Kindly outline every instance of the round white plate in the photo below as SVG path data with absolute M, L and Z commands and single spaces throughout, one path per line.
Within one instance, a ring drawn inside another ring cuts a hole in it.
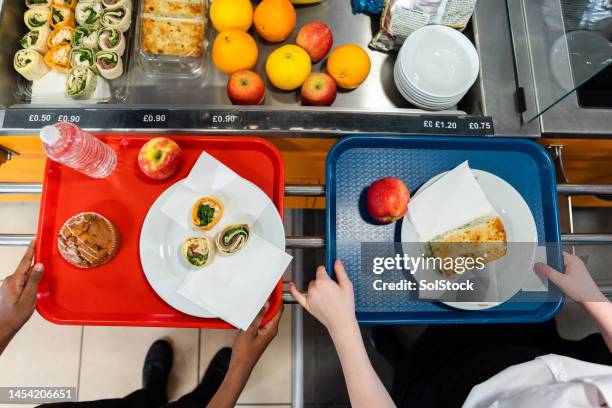
M 213 239 L 212 234 L 195 229 L 188 232 L 182 227 L 162 212 L 162 208 L 171 195 L 175 188 L 186 181 L 181 180 L 162 193 L 151 207 L 143 223 L 140 238 L 140 253 L 141 263 L 146 277 L 155 292 L 167 303 L 174 308 L 186 314 L 198 317 L 207 318 L 216 317 L 205 309 L 194 304 L 180 295 L 176 291 L 182 284 L 187 274 L 191 272 L 200 273 L 206 273 L 206 268 L 194 269 L 184 261 L 181 252 L 181 247 L 183 240 L 190 236 L 206 235 Z M 280 249 L 285 250 L 285 233 L 282 220 L 275 206 L 271 205 L 267 207 L 256 222 L 251 226 L 251 230 Z M 271 201 L 267 195 L 256 186 L 249 182 L 248 186 L 253 189 L 253 193 L 263 195 L 267 201 Z M 202 196 L 208 193 L 202 191 Z M 248 202 L 242 204 L 248 207 Z
M 504 302 L 509 299 L 520 290 L 532 271 L 535 260 L 535 254 L 538 240 L 536 224 L 532 214 L 527 204 L 521 195 L 507 182 L 501 178 L 488 172 L 474 169 L 473 172 L 477 181 L 504 224 L 508 243 L 521 243 L 520 247 L 509 245 L 507 256 L 487 264 L 487 268 L 498 268 L 502 271 L 512 271 L 507 274 L 498 274 L 498 287 L 503 291 L 500 295 Z M 404 252 L 408 254 L 421 254 L 425 252 L 424 244 L 419 241 L 418 235 L 407 215 L 402 221 L 401 239 Z M 441 302 L 455 308 L 466 310 L 480 310 L 487 309 L 497 306 L 501 302 Z M 415 197 L 445 174 L 445 172 L 434 177 L 424 184 L 414 195 Z M 532 253 L 523 253 L 528 243 L 533 243 L 533 246 L 529 245 Z M 512 251 L 521 251 L 520 256 L 515 255 Z M 415 279 L 419 279 L 415 273 Z M 458 276 L 455 280 L 462 277 Z

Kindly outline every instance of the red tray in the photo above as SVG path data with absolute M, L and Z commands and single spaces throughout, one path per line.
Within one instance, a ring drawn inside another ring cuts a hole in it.
M 92 179 L 51 160 L 47 161 L 40 211 L 38 233 L 37 260 L 47 266 L 38 290 L 38 312 L 48 320 L 60 324 L 92 325 L 152 326 L 206 328 L 233 328 L 221 319 L 203 319 L 183 314 L 170 306 L 157 296 L 146 279 L 139 259 L 139 245 L 141 226 L 150 207 L 163 191 L 186 176 L 203 150 L 215 157 L 241 176 L 259 186 L 272 200 L 282 217 L 284 193 L 284 161 L 276 147 L 263 139 L 250 137 L 169 136 L 183 148 L 184 163 L 180 172 L 169 181 L 157 182 L 146 178 L 138 168 L 137 157 L 140 147 L 154 135 L 99 135 L 100 139 L 112 146 L 118 154 L 118 166 L 114 173 L 102 180 Z M 62 258 L 57 248 L 57 234 L 67 218 L 84 211 L 97 212 L 107 217 L 120 230 L 121 246 L 115 258 L 105 265 L 87 270 L 80 269 L 71 265 Z M 282 300 L 282 282 L 278 283 L 270 297 L 270 309 L 264 321 L 271 319 L 280 308 Z

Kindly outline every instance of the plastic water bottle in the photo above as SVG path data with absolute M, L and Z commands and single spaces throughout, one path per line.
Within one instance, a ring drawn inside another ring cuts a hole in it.
M 51 159 L 70 167 L 84 174 L 93 178 L 105 178 L 114 171 L 117 161 L 117 157 L 115 151 L 108 145 L 71 123 L 65 122 L 60 122 L 53 125 L 43 127 L 40 132 L 40 137 L 42 141 L 46 155 Z

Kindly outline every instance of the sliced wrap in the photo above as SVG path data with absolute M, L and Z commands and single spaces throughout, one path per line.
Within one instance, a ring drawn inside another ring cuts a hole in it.
M 102 5 L 107 9 L 114 9 L 120 7 L 125 7 L 130 9 L 134 8 L 132 6 L 132 1 L 130 0 L 102 0 Z
M 66 93 L 67 95 L 76 99 L 85 99 L 90 97 L 95 91 L 97 84 L 97 75 L 89 68 L 85 66 L 78 66 L 70 70 L 66 82 Z
M 48 67 L 57 71 L 67 73 L 70 69 L 70 56 L 71 46 L 67 44 L 63 45 L 59 45 L 49 50 L 44 56 L 44 60 Z
M 98 51 L 95 56 L 96 60 L 96 67 L 98 71 L 104 78 L 109 79 L 115 79 L 122 75 L 123 71 L 123 65 L 122 58 L 115 53 L 110 51 Z
M 51 10 L 49 7 L 41 6 L 32 6 L 25 12 L 24 17 L 24 22 L 30 30 L 38 30 L 46 26 L 50 23 L 51 15 Z
M 235 224 L 233 225 L 229 225 L 219 232 L 216 238 L 215 242 L 217 249 L 221 255 L 225 255 L 228 256 L 233 255 L 242 250 L 247 243 L 250 235 L 250 227 L 245 224 Z
M 74 36 L 75 28 L 68 26 L 57 28 L 50 33 L 47 39 L 47 48 L 51 49 L 59 45 L 72 45 Z
M 195 203 L 192 212 L 192 221 L 194 226 L 203 230 L 211 230 L 219 221 L 223 214 L 223 203 L 213 197 L 203 197 Z
M 16 71 L 28 80 L 33 81 L 41 78 L 48 73 L 49 69 L 45 64 L 42 55 L 32 49 L 24 49 L 17 51 L 14 57 L 14 67 Z
M 75 12 L 75 17 L 77 22 L 80 26 L 94 29 L 98 29 L 101 25 L 101 17 L 104 11 L 101 4 L 97 2 L 79 2 L 76 7 Z
M 22 48 L 27 49 L 31 49 L 43 54 L 48 50 L 47 44 L 47 40 L 50 33 L 50 29 L 47 25 L 41 28 L 40 30 L 30 31 L 26 34 L 20 39 L 20 44 Z
M 25 0 L 25 3 L 28 8 L 33 7 L 42 6 L 46 7 L 50 7 L 52 3 L 52 0 Z
M 124 36 L 122 32 L 114 28 L 102 28 L 98 33 L 98 46 L 100 50 L 112 51 L 116 53 L 121 57 L 125 51 L 126 43 Z
M 78 48 L 82 47 L 89 48 L 94 50 L 98 50 L 98 32 L 97 30 L 84 27 L 77 27 L 74 32 L 73 43 L 73 47 Z
M 124 6 L 119 6 L 119 7 L 104 10 L 101 19 L 101 23 L 103 27 L 111 28 L 115 28 L 123 33 L 129 29 L 131 22 L 131 9 Z
M 185 240 L 182 245 L 182 254 L 187 263 L 195 267 L 203 267 L 211 263 L 214 255 L 214 248 L 209 238 L 203 236 L 201 237 L 192 237 Z
M 95 54 L 93 50 L 89 48 L 72 48 L 70 55 L 70 64 L 72 69 L 79 66 L 85 66 L 91 68 L 95 73 L 96 69 Z
M 51 13 L 50 24 L 53 29 L 68 26 L 75 27 L 74 11 L 70 8 L 65 6 L 52 5 L 51 8 Z
M 77 4 L 77 0 L 52 0 L 52 3 L 55 5 L 68 7 L 74 10 Z

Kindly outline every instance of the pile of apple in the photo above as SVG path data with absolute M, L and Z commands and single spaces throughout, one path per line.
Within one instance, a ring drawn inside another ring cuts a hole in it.
M 257 105 L 263 102 L 265 94 L 265 85 L 263 80 L 256 72 L 249 70 L 240 70 L 230 75 L 227 84 L 227 94 L 232 103 L 238 105 Z M 300 30 L 296 38 L 296 44 L 304 49 L 310 57 L 313 64 L 324 59 L 331 49 L 333 44 L 333 35 L 329 26 L 322 22 L 314 20 L 304 25 Z M 331 106 L 335 100 L 337 95 L 337 86 L 335 80 L 329 75 L 322 72 L 310 74 L 303 83 L 300 94 L 304 104 L 314 106 Z

